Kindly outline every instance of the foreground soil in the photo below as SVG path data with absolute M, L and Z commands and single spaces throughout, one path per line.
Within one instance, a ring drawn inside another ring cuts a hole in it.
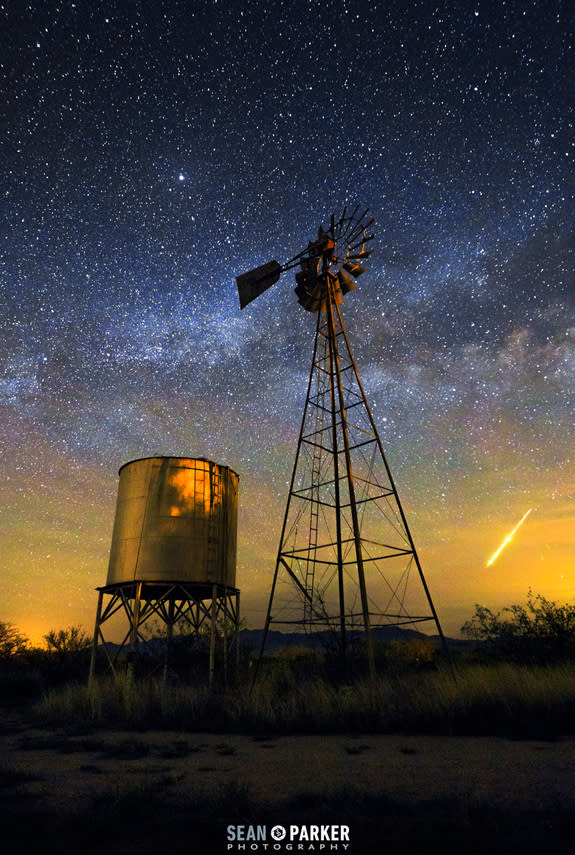
M 440 845 L 443 851 L 523 852 L 575 841 L 575 741 L 510 741 L 505 739 L 356 734 L 316 736 L 289 736 L 99 730 L 81 733 L 32 727 L 16 715 L 4 716 L 0 733 L 0 811 L 2 852 L 150 853 L 243 851 L 228 841 L 227 826 L 272 825 L 342 823 L 350 826 L 349 849 L 305 845 L 297 851 L 404 852 L 417 845 Z M 280 849 L 248 842 L 244 851 L 286 851 L 285 840 Z

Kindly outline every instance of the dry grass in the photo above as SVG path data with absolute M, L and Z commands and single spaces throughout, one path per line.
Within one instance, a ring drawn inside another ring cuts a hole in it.
M 382 733 L 405 732 L 438 734 L 487 735 L 533 738 L 551 738 L 575 732 L 575 670 L 567 666 L 532 667 L 502 664 L 485 666 L 468 666 L 459 670 L 455 681 L 450 670 L 408 674 L 339 686 L 319 678 L 302 680 L 289 667 L 266 675 L 251 693 L 245 685 L 226 692 L 211 692 L 205 687 L 167 686 L 158 680 L 135 681 L 128 677 L 101 680 L 91 687 L 76 685 L 49 692 L 33 709 L 34 716 L 42 723 L 84 723 L 88 725 L 232 732 L 307 733 L 367 732 Z

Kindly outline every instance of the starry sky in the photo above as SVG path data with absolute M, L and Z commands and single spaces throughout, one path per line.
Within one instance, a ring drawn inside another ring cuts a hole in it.
M 297 305 L 291 273 L 240 313 L 234 276 L 273 258 L 282 263 L 305 247 L 332 213 L 359 204 L 378 219 L 369 270 L 343 302 L 345 325 L 443 628 L 454 636 L 479 602 L 494 608 L 525 600 L 529 588 L 563 602 L 575 602 L 574 380 L 575 376 L 573 5 L 564 0 L 434 0 L 160 0 L 0 1 L 1 159 L 0 346 L 2 620 L 10 620 L 37 642 L 48 629 L 79 624 L 92 631 L 98 586 L 105 584 L 120 465 L 150 455 L 202 456 L 232 467 L 240 476 L 238 582 L 249 627 L 263 625 L 310 366 L 315 318 Z M 532 513 L 492 566 L 487 560 L 530 507 Z

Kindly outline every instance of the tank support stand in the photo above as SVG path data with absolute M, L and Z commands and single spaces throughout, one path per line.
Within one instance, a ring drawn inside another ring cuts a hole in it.
M 133 669 L 153 637 L 152 625 L 148 624 L 148 634 L 143 628 L 152 617 L 165 624 L 163 676 L 166 682 L 171 674 L 175 627 L 180 636 L 184 635 L 196 641 L 199 647 L 207 643 L 208 653 L 208 685 L 212 686 L 220 669 L 224 685 L 227 681 L 231 650 L 235 653 L 231 661 L 237 665 L 239 658 L 239 590 L 222 584 L 136 581 L 119 583 L 98 588 L 99 593 L 89 677 L 91 684 L 96 676 L 99 649 L 103 650 L 108 670 L 116 674 L 123 664 Z M 125 633 L 119 643 L 106 642 L 102 626 L 113 618 L 123 619 Z

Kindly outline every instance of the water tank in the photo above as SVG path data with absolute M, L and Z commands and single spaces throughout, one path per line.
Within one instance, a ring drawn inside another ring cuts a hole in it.
M 160 582 L 216 583 L 235 588 L 237 532 L 238 475 L 228 467 L 203 459 L 167 457 L 152 457 L 128 462 L 121 469 L 107 583 L 112 584 L 136 580 Z

